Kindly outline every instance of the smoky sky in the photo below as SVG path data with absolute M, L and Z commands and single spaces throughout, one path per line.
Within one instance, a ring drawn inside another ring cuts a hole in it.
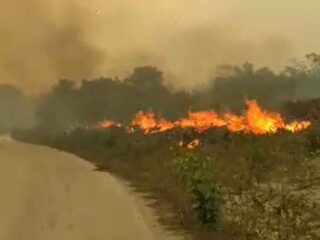
M 101 0 L 85 1 L 59 0 L 30 0 L 26 1 L 13 0 L 3 2 L 0 11 L 0 81 L 17 85 L 26 92 L 33 94 L 46 90 L 60 78 L 69 78 L 73 80 L 102 76 L 117 76 L 122 77 L 128 75 L 135 66 L 152 65 L 157 66 L 164 71 L 168 83 L 177 87 L 190 87 L 202 84 L 215 73 L 218 64 L 240 64 L 246 61 L 253 62 L 259 66 L 266 65 L 274 69 L 281 69 L 292 58 L 299 57 L 308 52 L 319 50 L 320 31 L 317 26 L 320 2 L 313 0 L 302 1 L 248 0 L 166 0 L 159 1 L 151 0 Z

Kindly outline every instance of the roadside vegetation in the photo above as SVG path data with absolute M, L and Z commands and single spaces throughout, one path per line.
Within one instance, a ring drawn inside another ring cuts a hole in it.
M 12 134 L 16 139 L 49 146 L 73 153 L 95 164 L 97 171 L 108 171 L 128 181 L 136 191 L 142 192 L 151 199 L 161 221 L 165 227 L 182 230 L 197 240 L 227 239 L 244 240 L 303 240 L 320 239 L 320 207 L 314 191 L 320 192 L 320 129 L 319 125 L 320 113 L 320 56 L 311 53 L 299 66 L 303 67 L 292 66 L 277 75 L 267 68 L 255 70 L 251 64 L 245 64 L 240 67 L 224 67 L 224 73 L 208 84 L 207 88 L 190 92 L 170 90 L 166 85 L 161 72 L 153 67 L 144 67 L 135 69 L 132 75 L 122 81 L 106 78 L 97 79 L 90 81 L 84 80 L 80 86 L 69 80 L 62 80 L 48 93 L 38 98 L 35 104 L 36 114 L 36 124 L 30 130 L 16 130 Z M 126 125 L 138 111 L 152 109 L 157 114 L 171 120 L 182 116 L 189 110 L 204 110 L 213 109 L 219 111 L 229 110 L 238 113 L 243 112 L 243 103 L 246 98 L 256 99 L 264 108 L 280 111 L 286 119 L 311 120 L 311 127 L 305 131 L 297 133 L 279 132 L 275 134 L 257 135 L 241 133 L 230 133 L 225 128 L 211 129 L 201 134 L 191 130 L 175 129 L 166 132 L 146 135 L 141 130 L 129 134 L 125 129 L 114 127 L 103 129 L 88 128 L 106 118 Z M 180 141 L 188 142 L 199 138 L 200 144 L 195 150 L 179 146 Z
M 21 132 L 15 136 L 25 140 L 47 145 L 76 154 L 94 163 L 99 171 L 109 171 L 130 182 L 137 191 L 145 193 L 154 201 L 154 206 L 163 224 L 170 228 L 182 229 L 198 240 L 215 239 L 317 239 L 316 231 L 320 226 L 320 206 L 309 193 L 309 189 L 320 186 L 320 174 L 318 169 L 313 166 L 317 163 L 318 149 L 312 143 L 312 131 L 297 134 L 281 133 L 270 136 L 258 136 L 215 132 L 202 136 L 202 146 L 195 150 L 187 150 L 176 145 L 178 140 L 187 133 L 175 132 L 152 135 L 145 135 L 141 133 L 127 134 L 116 129 L 94 130 L 79 128 L 70 133 L 49 138 L 43 134 L 27 133 L 24 137 Z M 196 133 L 189 132 L 185 137 L 196 136 Z

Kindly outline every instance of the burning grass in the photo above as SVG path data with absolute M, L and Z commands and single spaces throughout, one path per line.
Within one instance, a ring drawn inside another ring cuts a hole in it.
M 246 100 L 247 110 L 243 115 L 236 115 L 231 113 L 227 113 L 220 115 L 213 111 L 205 111 L 193 112 L 189 111 L 188 117 L 180 119 L 174 122 L 168 121 L 163 118 L 157 118 L 155 114 L 151 111 L 145 112 L 140 111 L 131 122 L 130 126 L 128 126 L 129 132 L 133 132 L 135 127 L 139 128 L 146 134 L 150 134 L 169 131 L 177 128 L 184 129 L 192 129 L 197 132 L 201 133 L 213 128 L 221 128 L 223 127 L 234 133 L 241 132 L 258 135 L 271 134 L 275 134 L 282 130 L 292 132 L 300 132 L 310 127 L 311 122 L 307 121 L 294 121 L 290 123 L 285 123 L 282 116 L 278 113 L 262 110 L 261 108 L 255 100 Z M 105 120 L 98 125 L 97 128 L 121 127 L 122 125 L 109 120 Z

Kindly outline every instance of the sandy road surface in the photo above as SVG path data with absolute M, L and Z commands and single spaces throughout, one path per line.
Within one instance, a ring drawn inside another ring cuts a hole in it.
M 15 142 L 9 138 L 0 137 L 0 240 L 7 240 L 142 240 L 159 240 L 178 239 L 177 237 L 168 235 L 155 226 L 155 222 L 150 222 L 150 218 L 146 219 L 141 208 L 137 207 L 135 198 L 130 195 L 126 188 L 110 175 L 105 173 L 94 172 L 92 165 L 72 155 L 48 148 Z

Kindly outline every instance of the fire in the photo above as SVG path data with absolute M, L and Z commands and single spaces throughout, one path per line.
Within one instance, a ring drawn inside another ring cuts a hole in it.
M 117 127 L 121 127 L 122 125 L 118 123 L 114 122 L 110 120 L 104 120 L 104 121 L 98 124 L 99 125 L 95 127 L 100 128 L 104 128 Z
M 224 120 L 225 118 L 227 128 L 232 132 L 243 132 L 255 134 L 259 135 L 264 134 L 272 134 L 277 133 L 281 129 L 285 129 L 285 125 L 284 121 L 279 113 L 269 112 L 262 110 L 258 104 L 255 100 L 246 100 L 246 104 L 248 108 L 246 112 L 243 116 L 239 116 L 228 113 L 224 115 Z
M 226 125 L 225 121 L 224 120 L 220 118 L 218 114 L 212 111 L 202 111 L 198 112 L 189 112 L 188 117 L 177 121 L 175 124 L 181 128 L 192 128 L 196 130 L 201 133 L 213 127 L 222 127 Z
M 180 140 L 180 142 L 178 144 L 179 147 L 184 147 L 191 150 L 194 149 L 198 148 L 199 147 L 201 143 L 199 139 L 194 139 L 194 140 L 186 144 L 185 144 L 183 140 Z
M 247 128 L 246 130 L 255 134 L 260 134 L 277 133 L 279 129 L 283 129 L 285 125 L 283 120 L 280 114 L 279 113 L 267 112 L 262 110 L 256 101 L 252 100 L 247 100 L 246 103 L 248 107 L 248 111 L 246 112 Z
M 200 140 L 198 139 L 196 139 L 194 140 L 187 145 L 186 148 L 189 149 L 197 149 L 195 148 L 199 147 L 200 143 Z
M 297 122 L 299 121 L 295 121 L 291 123 L 286 125 L 285 128 L 288 131 L 292 132 L 296 132 L 303 131 L 305 129 L 306 129 L 311 126 L 311 122 L 307 121 Z
M 134 120 L 131 122 L 131 126 L 134 127 L 140 127 L 141 130 L 146 134 L 167 131 L 174 128 L 175 127 L 174 123 L 169 122 L 162 118 L 158 119 L 157 119 L 155 115 L 152 111 L 144 112 L 140 111 L 136 116 Z
M 152 112 L 151 111 L 147 112 L 143 113 L 145 112 L 140 111 L 136 116 L 134 120 L 131 122 L 131 126 L 136 127 L 134 126 L 139 126 L 144 133 L 147 134 L 157 127 L 157 123 L 155 118 L 155 114 Z
M 226 113 L 224 116 L 224 117 L 226 124 L 227 129 L 232 132 L 241 132 L 246 130 L 246 124 L 244 124 L 245 118 L 246 117 L 241 116 L 237 116 L 231 113 Z
M 279 113 L 272 112 L 268 112 L 261 109 L 261 108 L 255 100 L 247 100 L 246 103 L 248 108 L 244 116 L 237 116 L 229 113 L 224 115 L 224 117 L 227 123 L 226 125 L 228 129 L 232 132 L 243 132 L 250 133 L 258 135 L 267 134 L 273 134 L 279 132 L 279 130 L 284 130 L 292 132 L 299 132 L 305 130 L 312 124 L 308 121 L 304 121 L 300 122 L 296 121 L 288 124 L 287 125 Z
M 160 119 L 157 126 L 158 128 L 158 132 L 162 132 L 170 130 L 174 128 L 175 126 L 175 124 L 169 121 L 167 121 L 164 119 Z
M 225 127 L 231 132 L 243 132 L 256 135 L 269 134 L 274 134 L 280 131 L 299 132 L 308 128 L 312 124 L 308 121 L 294 121 L 290 123 L 286 123 L 280 114 L 275 112 L 270 112 L 263 110 L 255 100 L 246 100 L 247 110 L 243 115 L 237 115 L 230 113 L 226 113 L 221 115 L 213 111 L 207 111 L 189 112 L 187 117 L 178 120 L 174 122 L 168 121 L 163 118 L 156 116 L 154 112 L 150 111 L 145 112 L 139 111 L 131 123 L 130 129 L 140 128 L 145 134 L 149 134 L 168 131 L 176 128 L 187 129 L 192 129 L 200 133 L 204 132 L 211 128 L 218 128 Z M 108 128 L 114 126 L 120 127 L 121 125 L 109 120 L 107 120 L 99 124 L 99 127 L 104 128 Z M 197 141 L 195 140 L 195 144 L 197 145 Z

